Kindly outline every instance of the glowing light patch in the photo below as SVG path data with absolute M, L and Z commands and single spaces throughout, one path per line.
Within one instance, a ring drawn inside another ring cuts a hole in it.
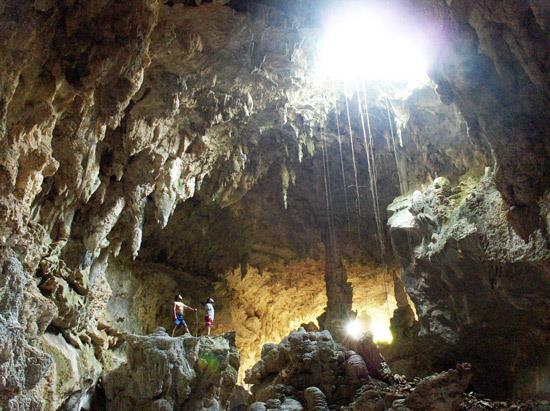
M 347 335 L 353 339 L 357 339 L 361 338 L 365 331 L 363 326 L 361 322 L 357 320 L 352 320 L 347 323 L 345 328 L 346 332 Z
M 318 64 L 319 74 L 341 81 L 370 80 L 386 80 L 413 83 L 425 83 L 427 79 L 428 60 L 423 38 L 418 31 L 403 17 L 397 16 L 387 8 L 369 8 L 355 4 L 355 8 L 347 10 L 337 9 L 325 19 L 322 38 L 319 44 Z
M 379 322 L 372 322 L 370 326 L 370 330 L 373 336 L 373 341 L 381 343 L 392 343 L 393 337 L 387 324 Z

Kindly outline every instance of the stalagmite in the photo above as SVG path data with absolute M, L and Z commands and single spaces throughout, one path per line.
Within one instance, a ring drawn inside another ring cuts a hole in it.
M 329 330 L 338 341 L 344 337 L 344 323 L 355 318 L 355 314 L 352 310 L 353 290 L 351 285 L 347 280 L 347 275 L 342 260 L 332 220 L 332 209 L 330 193 L 328 169 L 328 165 L 326 162 L 326 148 L 324 143 L 323 134 L 321 134 L 322 142 L 322 148 L 323 172 L 325 192 L 327 221 L 327 226 L 325 244 L 325 273 L 324 277 L 326 286 L 327 304 L 325 311 L 318 319 L 321 328 Z
M 334 240 L 329 239 L 326 244 L 325 259 L 325 279 L 327 299 L 327 306 L 324 313 L 318 319 L 321 328 L 329 330 L 338 341 L 345 337 L 345 324 L 349 321 L 354 319 L 356 314 L 352 310 L 353 289 L 351 285 L 347 280 L 347 275 L 340 253 Z

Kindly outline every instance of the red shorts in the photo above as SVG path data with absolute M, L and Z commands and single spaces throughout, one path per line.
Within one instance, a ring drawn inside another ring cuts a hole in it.
M 214 323 L 214 320 L 209 317 L 210 316 L 205 316 L 204 319 L 206 328 L 207 327 L 212 327 Z

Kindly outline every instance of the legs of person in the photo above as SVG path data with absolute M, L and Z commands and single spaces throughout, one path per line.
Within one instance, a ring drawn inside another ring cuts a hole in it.
M 174 320 L 175 326 L 172 333 L 172 337 L 174 337 L 177 327 L 178 329 L 181 325 L 182 326 L 186 327 L 186 324 L 181 314 L 177 314 L 175 319 Z
M 210 336 L 211 332 L 211 329 L 213 325 L 213 321 L 209 316 L 205 316 L 205 323 L 206 335 Z

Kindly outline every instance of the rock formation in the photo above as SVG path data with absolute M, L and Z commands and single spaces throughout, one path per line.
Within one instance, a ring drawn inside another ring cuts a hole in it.
M 547 358 L 538 363 L 532 362 L 544 345 L 545 299 L 549 291 L 543 279 L 549 256 L 546 240 L 540 235 L 532 236 L 529 242 L 524 242 L 507 223 L 506 210 L 501 195 L 495 188 L 491 176 L 487 175 L 478 182 L 473 178 L 454 187 L 445 179 L 438 179 L 421 194 L 406 201 L 396 201 L 390 208 L 394 213 L 389 222 L 392 244 L 398 255 L 404 271 L 403 277 L 408 293 L 415 304 L 420 322 L 420 335 L 438 336 L 458 349 L 463 357 L 484 370 L 479 377 L 474 377 L 474 382 L 495 395 L 514 388 L 514 373 L 510 367 L 521 367 L 526 372 L 547 372 Z M 500 387 L 486 385 L 483 381 L 491 373 L 499 374 Z M 518 277 L 529 279 L 518 294 Z M 481 343 L 484 339 L 492 339 L 491 348 Z M 483 358 L 483 363 L 477 363 L 476 358 Z
M 207 278 L 199 278 L 156 264 L 124 262 L 114 259 L 106 271 L 106 278 L 112 288 L 112 295 L 107 306 L 103 321 L 118 329 L 129 333 L 146 334 L 153 332 L 159 325 L 171 330 L 171 302 L 175 290 L 181 290 L 186 303 L 194 307 L 201 307 L 201 301 L 205 301 L 208 296 L 213 296 L 216 302 L 216 334 L 236 330 L 236 344 L 241 353 L 241 367 L 239 371 L 239 383 L 244 377 L 245 371 L 254 365 L 260 358 L 261 347 L 268 342 L 278 341 L 285 337 L 289 329 L 296 329 L 303 323 L 314 322 L 326 305 L 326 297 L 323 280 L 323 262 L 310 260 L 285 266 L 279 265 L 261 272 L 252 267 L 248 269 L 245 277 L 241 278 L 241 270 L 237 269 L 216 280 L 214 284 Z M 385 272 L 374 266 L 367 267 L 357 264 L 346 264 L 346 270 L 355 289 L 353 303 L 358 318 L 368 328 L 370 322 L 386 320 L 387 310 L 385 288 Z M 203 334 L 202 313 L 198 315 L 199 323 L 195 324 L 195 316 L 191 313 L 188 318 L 191 331 Z M 391 294 L 388 299 L 390 308 L 396 307 Z
M 130 335 L 126 337 L 127 347 L 127 359 L 124 364 L 105 375 L 103 383 L 105 393 L 107 410 L 140 409 L 155 409 L 170 410 L 174 409 L 213 410 L 226 409 L 226 404 L 236 383 L 239 366 L 239 354 L 235 346 L 235 335 L 231 334 L 215 337 L 205 337 L 201 338 L 187 337 L 172 338 L 161 329 L 148 336 Z
M 550 206 L 548 39 L 550 11 L 546 1 L 400 1 L 410 19 L 419 19 L 437 42 L 429 74 L 433 82 L 404 94 L 381 85 L 366 85 L 364 95 L 330 90 L 313 76 L 321 13 L 334 2 L 250 0 L 213 1 L 155 0 L 115 1 L 5 0 L 0 3 L 0 407 L 10 410 L 91 408 L 103 385 L 110 407 L 150 406 L 165 409 L 192 404 L 197 407 L 224 407 L 236 370 L 234 361 L 220 383 L 207 376 L 191 352 L 217 350 L 234 355 L 234 346 L 186 338 L 172 340 L 160 334 L 124 338 L 124 333 L 147 334 L 170 321 L 170 303 L 174 289 L 184 290 L 195 306 L 211 293 L 221 300 L 219 332 L 237 328 L 236 343 L 248 368 L 266 341 L 277 341 L 301 323 L 312 321 L 328 307 L 320 324 L 330 328 L 344 317 L 380 317 L 387 322 L 394 305 L 386 287 L 393 280 L 398 309 L 391 322 L 397 340 L 412 347 L 420 341 L 431 359 L 443 353 L 446 369 L 464 360 L 473 363 L 472 387 L 493 396 L 548 396 L 548 294 Z M 322 393 L 311 389 L 298 369 L 275 369 L 281 384 L 255 388 L 256 408 L 324 407 L 323 402 L 349 404 L 364 376 L 358 357 L 346 367 L 345 350 L 324 333 L 300 333 L 272 350 L 323 370 L 313 380 Z M 134 360 L 150 359 L 162 356 L 164 371 L 173 366 L 187 377 L 205 376 L 203 383 L 225 386 L 220 394 L 201 389 L 181 398 L 173 390 L 189 387 L 189 379 L 167 386 L 160 380 L 138 392 L 107 378 L 116 369 L 125 379 Z M 373 407 L 428 407 L 411 394 L 393 398 L 374 381 L 359 393 Z M 458 369 L 417 387 L 419 394 L 444 383 L 452 400 L 434 398 L 431 404 L 457 404 L 453 397 L 466 381 L 470 371 Z M 284 293 L 287 299 L 309 298 L 282 314 L 271 293 Z M 370 106 L 369 148 L 362 128 L 363 105 Z M 302 346 L 314 347 L 315 359 L 310 361 Z M 260 366 L 254 381 L 266 382 Z
M 540 213 L 546 213 L 539 205 L 549 187 L 548 162 L 548 104 L 549 92 L 547 48 L 545 43 L 548 38 L 549 20 L 548 5 L 543 2 L 496 2 L 480 3 L 463 0 L 449 4 L 434 2 L 434 9 L 445 32 L 440 32 L 442 44 L 435 66 L 430 74 L 438 85 L 438 92 L 444 100 L 456 102 L 472 133 L 480 135 L 488 141 L 496 162 L 495 183 L 506 205 L 507 217 L 518 234 L 525 240 L 538 229 L 544 229 L 546 223 Z
M 307 333 L 303 329 L 291 334 L 278 345 L 266 345 L 262 350 L 262 359 L 246 373 L 245 383 L 253 384 L 252 391 L 254 400 L 264 402 L 274 398 L 282 403 L 289 396 L 303 401 L 303 391 L 312 386 L 321 390 L 329 404 L 338 404 L 346 401 L 360 385 L 360 381 L 355 373 L 349 374 L 350 367 L 346 364 L 347 350 L 335 342 L 328 331 Z
M 325 310 L 318 320 L 320 327 L 330 331 L 333 335 L 340 340 L 345 337 L 345 326 L 347 322 L 355 319 L 356 314 L 352 310 L 353 289 L 351 285 L 348 281 L 347 273 L 343 264 L 341 256 L 332 231 L 326 244 L 325 271 L 325 282 L 327 298 L 327 305 Z
M 365 349 L 361 355 L 348 350 L 334 341 L 328 332 L 308 332 L 301 329 L 287 336 L 279 345 L 265 345 L 262 351 L 262 358 L 247 374 L 245 381 L 252 384 L 253 402 L 248 410 L 279 409 L 284 410 L 288 409 L 317 411 L 326 410 L 339 406 L 346 410 L 360 411 L 371 410 L 458 410 L 462 399 L 462 394 L 470 381 L 471 373 L 469 364 L 459 364 L 455 369 L 432 376 L 417 382 L 413 386 L 401 377 L 395 382 L 388 369 L 392 381 L 385 383 L 372 376 L 379 375 L 380 364 L 374 364 L 368 359 L 374 355 Z M 296 401 L 300 405 L 293 409 L 289 404 Z M 369 347 L 377 352 L 376 346 Z

